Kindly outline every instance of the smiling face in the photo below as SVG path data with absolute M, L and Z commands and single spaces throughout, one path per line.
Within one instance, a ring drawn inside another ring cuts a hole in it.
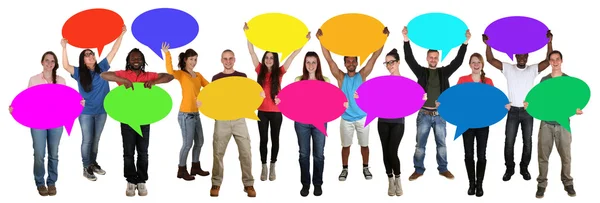
M 562 59 L 561 54 L 558 53 L 554 53 L 549 56 L 549 60 L 552 67 L 552 70 L 560 70 L 561 68 L 562 63 Z
M 437 67 L 437 65 L 439 61 L 439 52 L 435 51 L 429 51 L 427 54 L 427 58 L 428 66 L 431 68 Z
M 83 54 L 84 56 L 84 62 L 88 67 L 93 68 L 96 62 L 95 53 L 92 51 L 88 49 L 86 50 L 85 50 Z
M 269 52 L 268 51 L 265 55 L 264 62 L 264 66 L 265 64 L 268 68 L 272 68 L 274 63 L 274 57 L 273 53 Z
M 388 71 L 391 73 L 394 73 L 398 71 L 399 63 L 400 62 L 393 57 L 394 56 L 389 55 L 387 56 L 386 57 L 385 62 L 384 62 Z
M 318 61 L 317 63 L 317 58 L 312 56 L 307 56 L 305 62 L 306 70 L 311 74 L 315 74 L 315 73 L 317 69 Z
M 131 66 L 133 70 L 139 70 L 142 66 L 144 63 L 141 53 L 137 52 L 132 52 L 129 57 L 128 62 L 130 66 Z
M 194 69 L 197 63 L 197 60 L 198 56 L 189 56 L 191 57 L 187 57 L 185 60 L 186 65 L 186 69 Z
M 56 59 L 52 54 L 48 53 L 46 54 L 45 54 L 43 58 L 41 63 L 44 71 L 51 71 L 55 68 L 57 63 Z
M 526 64 L 528 60 L 528 54 L 516 54 L 515 57 L 517 61 L 517 67 L 521 68 L 525 68 Z
M 235 61 L 235 57 L 233 52 L 229 51 L 224 51 L 222 54 L 222 56 L 221 61 L 224 67 L 224 69 L 229 70 L 233 69 L 233 68 Z
M 351 72 L 355 72 L 358 65 L 358 57 L 344 57 L 344 65 L 349 73 Z
M 472 71 L 472 74 L 480 74 L 483 66 L 482 61 L 476 56 L 471 56 L 469 64 Z

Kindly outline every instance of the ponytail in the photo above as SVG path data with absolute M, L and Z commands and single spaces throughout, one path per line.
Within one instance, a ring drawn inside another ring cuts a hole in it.
M 485 84 L 485 73 L 483 69 L 481 71 L 481 77 L 480 75 L 481 79 L 481 82 Z

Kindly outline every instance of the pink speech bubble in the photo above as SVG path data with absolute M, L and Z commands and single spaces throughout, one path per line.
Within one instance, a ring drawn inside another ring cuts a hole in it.
M 11 103 L 13 118 L 19 123 L 24 126 L 35 129 L 50 129 L 64 126 L 69 137 L 75 120 L 83 110 L 81 103 L 83 99 L 77 91 L 67 86 L 59 84 L 43 84 L 31 87 L 19 93 Z
M 283 115 L 294 121 L 307 124 L 312 124 L 324 134 L 327 136 L 325 125 L 325 123 L 332 121 L 341 116 L 346 109 L 343 104 L 348 101 L 347 100 L 343 92 L 337 87 L 329 83 L 317 80 L 303 80 L 288 85 L 281 90 L 277 96 L 280 100 L 278 106 Z

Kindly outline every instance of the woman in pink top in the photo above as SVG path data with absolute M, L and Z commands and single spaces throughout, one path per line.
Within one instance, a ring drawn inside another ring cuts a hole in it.
M 54 196 L 57 192 L 55 185 L 58 174 L 57 168 L 58 164 L 58 149 L 63 130 L 62 126 L 51 129 L 43 130 L 31 128 L 34 152 L 34 178 L 38 193 L 42 196 Z M 49 51 L 43 54 L 41 61 L 43 68 L 42 72 L 31 77 L 29 80 L 28 88 L 36 85 L 45 84 L 57 84 L 66 85 L 65 79 L 61 76 L 57 76 L 56 72 L 59 67 L 57 60 L 57 56 L 53 52 Z M 46 146 L 48 149 L 48 176 L 46 180 L 44 180 L 45 172 L 44 160 L 45 158 Z M 10 114 L 14 108 L 9 107 Z
M 261 61 L 259 61 L 252 43 L 248 40 L 248 47 L 255 70 L 258 74 L 257 81 L 263 88 L 264 99 L 262 104 L 258 109 L 258 119 L 259 117 L 258 125 L 260 136 L 260 150 L 262 166 L 261 181 L 265 181 L 267 178 L 268 169 L 267 168 L 267 149 L 269 124 L 271 127 L 271 131 L 272 149 L 269 180 L 273 181 L 276 179 L 275 170 L 275 162 L 276 162 L 279 149 L 279 135 L 283 117 L 275 103 L 276 96 L 280 90 L 282 77 L 286 72 L 293 60 L 298 54 L 300 52 L 301 48 L 293 52 L 286 60 L 282 66 L 280 66 L 278 53 L 266 51 L 263 56 Z M 246 22 L 243 30 L 248 30 L 249 28 Z M 310 40 L 310 31 L 306 37 Z
M 462 134 L 465 154 L 465 161 L 469 182 L 468 195 L 475 195 L 479 197 L 483 196 L 482 182 L 484 177 L 486 165 L 486 149 L 489 131 L 489 127 L 485 127 L 481 128 L 473 128 L 469 129 Z M 471 74 L 460 77 L 457 84 L 460 84 L 470 82 L 481 82 L 493 86 L 493 81 L 489 78 L 485 77 L 485 72 L 483 71 L 484 61 L 482 55 L 478 53 L 475 53 L 470 56 L 469 64 L 472 70 Z M 475 168 L 474 153 L 474 148 L 475 140 L 477 140 L 477 165 Z

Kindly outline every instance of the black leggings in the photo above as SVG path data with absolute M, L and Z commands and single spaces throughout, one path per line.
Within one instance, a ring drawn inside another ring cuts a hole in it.
M 394 176 L 395 175 L 400 175 L 400 161 L 398 157 L 398 149 L 404 133 L 404 129 L 405 125 L 402 123 L 394 123 L 378 122 L 378 133 L 379 133 L 383 151 L 383 156 L 386 173 L 388 177 L 392 177 L 392 172 Z
M 258 125 L 260 136 L 260 152 L 262 165 L 267 163 L 267 154 L 268 134 L 269 124 L 271 128 L 272 151 L 271 156 L 271 163 L 275 163 L 277 161 L 277 157 L 279 149 L 279 144 L 280 130 L 283 118 L 281 112 L 268 112 L 258 111 L 258 117 L 261 121 L 258 121 Z

